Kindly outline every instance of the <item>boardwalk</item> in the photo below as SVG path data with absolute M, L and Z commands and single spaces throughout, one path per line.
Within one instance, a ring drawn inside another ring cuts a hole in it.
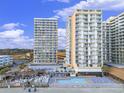
M 40 88 L 40 90 L 39 88 L 37 92 L 29 92 L 31 93 L 124 93 L 124 88 Z M 4 89 L 6 88 L 1 88 L 0 91 L 0 93 L 29 93 L 26 91 L 25 91 L 21 88 L 15 88 L 7 89 L 9 88 Z

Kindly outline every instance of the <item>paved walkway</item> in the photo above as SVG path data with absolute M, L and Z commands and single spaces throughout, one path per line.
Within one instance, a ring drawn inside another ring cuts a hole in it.
M 37 92 L 29 92 L 32 93 L 124 93 L 124 88 L 40 88 L 40 90 L 39 88 Z M 26 91 L 25 91 L 21 88 L 10 88 L 12 89 L 5 88 L 1 88 L 0 91 L 0 93 L 30 93 Z

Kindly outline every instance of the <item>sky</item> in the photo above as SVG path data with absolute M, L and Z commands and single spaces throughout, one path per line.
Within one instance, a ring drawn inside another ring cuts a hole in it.
M 103 11 L 103 19 L 104 21 L 110 17 L 111 16 L 115 16 L 123 12 L 124 12 L 124 0 L 0 0 L 0 49 L 11 48 L 28 48 L 32 49 L 33 48 L 34 38 L 34 24 L 33 22 L 34 18 L 44 18 L 53 17 L 57 17 L 58 19 L 58 49 L 65 49 L 66 35 L 66 25 L 67 17 L 72 14 L 75 9 L 102 9 Z

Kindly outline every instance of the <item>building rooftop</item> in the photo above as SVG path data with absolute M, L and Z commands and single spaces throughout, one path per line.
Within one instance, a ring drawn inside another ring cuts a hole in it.
M 10 57 L 10 55 L 0 55 L 0 57 Z
M 33 18 L 36 19 L 42 19 L 53 20 L 59 20 L 56 18 Z

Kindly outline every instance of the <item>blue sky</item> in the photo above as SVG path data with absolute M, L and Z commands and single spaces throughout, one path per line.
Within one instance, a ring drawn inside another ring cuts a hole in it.
M 0 3 L 0 44 L 0 48 L 33 48 L 33 19 L 36 17 L 57 17 L 59 21 L 59 32 L 58 30 L 59 38 L 59 49 L 64 49 L 65 47 L 65 32 L 66 20 L 67 16 L 71 15 L 74 10 L 78 8 L 81 9 L 102 9 L 103 11 L 103 20 L 105 20 L 111 16 L 114 16 L 119 14 L 122 12 L 124 12 L 124 0 L 1 0 Z

